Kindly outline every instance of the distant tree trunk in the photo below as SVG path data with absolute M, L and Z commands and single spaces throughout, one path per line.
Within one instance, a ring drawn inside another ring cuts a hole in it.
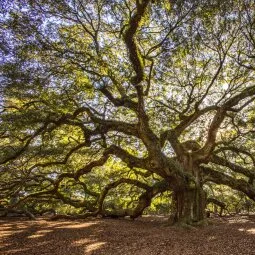
M 206 202 L 207 204 L 212 203 L 214 206 L 214 213 L 218 213 L 218 212 L 217 208 L 220 207 L 220 211 L 219 216 L 222 217 L 223 211 L 226 210 L 227 210 L 226 204 L 225 203 L 218 200 L 214 198 L 210 197 L 209 199 L 208 197 Z

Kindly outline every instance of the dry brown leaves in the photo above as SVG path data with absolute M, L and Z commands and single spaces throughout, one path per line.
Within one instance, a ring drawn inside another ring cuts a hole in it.
M 236 217 L 228 218 L 223 220 L 219 219 L 215 220 L 215 224 L 205 227 L 188 230 L 166 226 L 165 218 L 159 217 L 144 217 L 134 221 L 126 219 L 119 220 L 103 219 L 93 219 L 81 221 L 69 221 L 51 222 L 44 219 L 40 219 L 36 221 L 28 221 L 24 219 L 0 219 L 0 254 L 7 255 L 56 254 L 84 255 L 82 254 L 93 255 L 116 255 L 120 254 L 135 255 L 162 255 L 166 254 L 171 255 L 198 255 L 202 254 L 211 255 L 255 255 L 255 216 L 249 217 Z

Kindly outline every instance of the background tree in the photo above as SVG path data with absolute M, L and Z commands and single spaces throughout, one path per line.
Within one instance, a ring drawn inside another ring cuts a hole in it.
M 174 222 L 192 224 L 205 218 L 206 195 L 205 190 L 210 183 L 222 184 L 242 192 L 251 199 L 255 200 L 254 172 L 254 49 L 255 7 L 253 1 L 167 1 L 132 0 L 128 1 L 87 0 L 31 1 L 26 0 L 3 4 L 1 19 L 1 72 L 1 168 L 0 173 L 1 195 L 8 205 L 12 197 L 20 198 L 13 206 L 53 207 L 59 202 L 78 209 L 79 217 L 94 215 L 129 216 L 135 218 L 142 214 L 145 208 L 149 206 L 153 198 L 164 192 L 171 195 Z

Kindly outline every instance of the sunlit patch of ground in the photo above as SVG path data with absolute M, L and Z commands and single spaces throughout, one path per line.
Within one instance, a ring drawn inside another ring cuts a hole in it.
M 167 217 L 147 216 L 134 221 L 126 219 L 117 220 L 107 219 L 92 219 L 77 221 L 63 221 L 53 222 L 42 219 L 35 221 L 30 221 L 23 219 L 0 219 L 0 254 L 7 255 L 55 254 L 86 255 L 98 254 L 105 255 L 130 255 L 162 255 L 166 254 L 175 255 L 206 255 L 223 255 L 255 255 L 255 216 L 243 216 L 211 219 L 215 223 L 208 226 L 190 230 L 171 227 L 167 226 Z

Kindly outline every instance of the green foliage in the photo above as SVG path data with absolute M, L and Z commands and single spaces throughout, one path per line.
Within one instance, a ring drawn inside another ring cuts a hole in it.
M 207 188 L 209 194 L 227 204 L 229 211 L 235 211 L 248 201 L 243 193 L 255 199 L 254 176 L 255 159 L 254 142 L 254 87 L 254 50 L 254 3 L 250 1 L 167 1 L 108 1 L 98 0 L 18 1 L 14 0 L 0 16 L 1 51 L 0 130 L 0 196 L 8 205 L 13 197 L 18 197 L 17 206 L 21 205 L 35 211 L 54 209 L 63 214 L 96 213 L 100 209 L 109 212 L 134 210 L 141 205 L 147 207 L 146 213 L 161 214 L 169 213 L 174 205 L 172 195 L 176 190 L 192 188 L 214 182 L 220 185 Z M 197 148 L 185 148 L 186 141 L 193 141 Z M 212 159 L 216 155 L 228 161 L 224 163 Z M 164 189 L 157 186 L 164 180 L 169 185 Z M 211 175 L 203 171 L 204 165 L 211 168 Z M 219 184 L 225 184 L 238 191 L 234 191 Z

